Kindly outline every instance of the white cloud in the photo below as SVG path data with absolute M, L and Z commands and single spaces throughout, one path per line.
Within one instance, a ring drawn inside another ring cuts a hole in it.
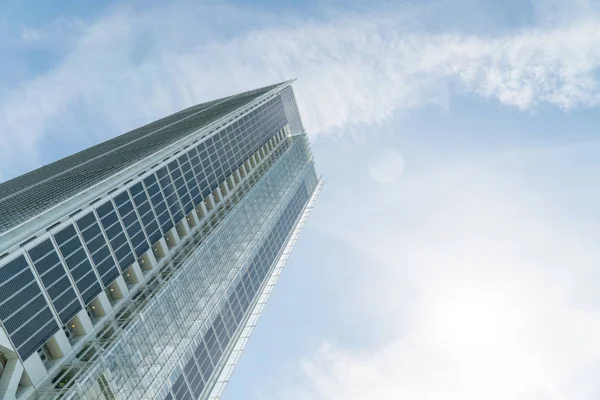
M 596 70 L 600 63 L 600 20 L 592 13 L 586 19 L 552 28 L 533 28 L 491 37 L 480 37 L 454 33 L 426 34 L 408 30 L 419 23 L 407 20 L 400 8 L 385 15 L 339 15 L 329 20 L 300 20 L 289 17 L 279 18 L 260 11 L 223 6 L 211 9 L 193 2 L 170 6 L 138 9 L 118 8 L 86 28 L 62 62 L 52 70 L 27 83 L 0 99 L 0 128 L 3 138 L 0 148 L 0 172 L 7 177 L 22 172 L 51 157 L 38 157 L 43 141 L 64 141 L 66 135 L 74 139 L 74 148 L 80 148 L 195 102 L 296 76 L 300 78 L 296 88 L 303 116 L 311 135 L 345 131 L 362 124 L 380 123 L 397 110 L 447 102 L 449 92 L 470 93 L 523 109 L 529 109 L 544 101 L 566 109 L 598 104 Z
M 26 26 L 22 26 L 21 31 L 21 35 L 22 39 L 26 42 L 36 42 L 40 40 L 40 36 L 38 32 L 34 29 L 30 27 Z
M 596 293 L 600 280 L 596 269 L 600 254 L 594 241 L 599 232 L 579 222 L 579 213 L 556 199 L 559 192 L 534 190 L 533 186 L 542 176 L 525 171 L 533 161 L 545 173 L 573 162 L 559 150 L 554 155 L 517 155 L 516 166 L 507 166 L 503 157 L 453 164 L 433 165 L 426 172 L 413 170 L 394 185 L 364 185 L 359 183 L 331 195 L 320 214 L 329 216 L 326 221 L 312 221 L 326 231 L 349 242 L 352 247 L 366 253 L 373 262 L 359 267 L 368 270 L 368 274 L 354 272 L 351 265 L 344 265 L 343 274 L 361 276 L 345 299 L 349 308 L 369 309 L 376 320 L 359 328 L 388 332 L 388 340 L 367 351 L 341 347 L 325 341 L 314 355 L 306 357 L 301 366 L 301 377 L 292 384 L 271 390 L 275 398 L 311 400 L 397 399 L 412 400 L 544 399 L 563 400 L 596 399 L 600 394 L 600 385 L 596 377 L 600 371 L 600 302 Z M 598 216 L 583 212 L 588 219 Z

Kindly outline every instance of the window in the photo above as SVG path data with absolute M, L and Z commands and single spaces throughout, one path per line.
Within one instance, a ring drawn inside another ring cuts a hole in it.
M 22 359 L 26 359 L 37 350 L 39 343 L 44 343 L 57 331 L 58 327 L 50 310 L 32 273 L 24 256 L 21 255 L 4 266 L 0 266 L 0 318 L 3 322 L 6 330 Z M 30 301 L 28 305 L 20 307 Z
M 101 316 L 100 310 L 96 307 L 95 302 L 96 301 L 92 301 L 86 308 L 87 313 L 90 318 L 90 319 L 94 325 L 98 322 L 97 321 Z
M 46 344 L 43 344 L 37 351 L 38 354 L 43 363 L 46 367 L 47 368 L 49 368 L 52 363 L 53 357 L 49 349 Z
M 73 335 L 70 329 L 67 328 L 67 326 L 63 326 L 63 331 L 69 340 L 70 341 L 72 341 L 73 337 Z

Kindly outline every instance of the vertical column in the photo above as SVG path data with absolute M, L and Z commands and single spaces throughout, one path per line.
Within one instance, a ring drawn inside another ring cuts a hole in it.
M 200 221 L 198 216 L 196 212 L 194 211 L 192 211 L 186 216 L 186 220 L 190 229 L 192 229 L 198 225 Z
M 168 249 L 170 249 L 176 246 L 179 242 L 179 236 L 178 236 L 176 228 L 172 228 L 172 229 L 168 231 L 165 235 L 165 242 L 166 244 Z
M 20 362 L 16 353 L 3 329 L 0 326 L 0 351 L 5 358 L 7 358 L 7 362 L 2 373 L 0 380 L 0 398 L 12 400 L 16 399 L 16 392 L 20 381 L 24 371 L 23 365 Z
M 214 198 L 212 194 L 209 194 L 205 199 L 206 207 L 208 211 L 210 211 L 215 208 L 216 203 Z
M 179 222 L 176 225 L 176 229 L 179 239 L 183 239 L 185 237 L 189 234 L 189 228 L 184 218 Z
M 222 195 L 222 198 L 226 197 L 229 194 L 230 190 L 229 186 L 226 180 L 220 184 L 219 188 Z
M 47 376 L 47 372 L 46 368 L 44 364 L 37 353 L 35 353 L 23 362 L 23 368 L 27 373 L 27 382 L 35 386 L 40 384 Z M 66 337 L 62 331 L 59 331 L 55 336 L 55 337 L 62 333 L 65 339 L 70 352 L 71 348 Z
M 23 365 L 21 363 L 18 358 L 9 358 L 0 379 L 0 398 L 7 400 L 16 400 L 16 393 L 20 381 L 24 371 Z
M 219 186 L 213 191 L 212 196 L 212 197 L 216 204 L 217 203 L 221 202 L 223 198 L 223 195 Z
M 200 221 L 201 220 L 208 214 L 208 210 L 207 208 L 204 199 L 196 208 L 196 213 Z
M 233 174 L 228 177 L 226 181 L 227 181 L 228 186 L 229 190 L 232 190 L 234 188 L 235 188 L 237 182 L 235 182 L 235 172 L 237 172 L 236 170 Z
M 154 254 L 154 258 L 158 261 L 165 257 L 167 253 L 169 248 L 166 242 L 165 238 L 161 238 L 158 242 L 153 245 L 152 250 Z

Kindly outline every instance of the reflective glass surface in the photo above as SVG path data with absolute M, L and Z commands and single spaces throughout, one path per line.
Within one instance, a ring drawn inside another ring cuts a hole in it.
M 0 320 L 22 359 L 26 359 L 32 354 L 56 332 L 59 328 L 24 256 L 20 256 L 0 267 Z
M 116 262 L 109 249 L 107 240 L 101 230 L 100 226 L 94 213 L 92 212 L 77 221 L 77 226 L 80 232 L 86 247 L 91 256 L 92 260 L 104 287 L 106 287 L 119 276 L 119 271 Z
M 82 307 L 78 299 L 75 291 L 69 279 L 64 266 L 51 240 L 47 239 L 38 245 L 28 251 L 31 260 L 55 308 L 62 323 L 66 324 Z
M 277 85 L 267 87 L 194 106 L 139 128 L 13 179 L 0 184 L 0 234 L 21 223 L 33 218 L 41 212 L 69 198 L 167 146 L 172 143 L 193 133 L 198 129 L 211 123 L 243 106 L 277 86 Z
M 222 205 L 223 220 L 206 235 L 199 231 L 173 261 L 179 264 L 174 272 L 162 286 L 158 281 L 151 281 L 148 286 L 158 288 L 144 303 L 142 317 L 128 321 L 120 334 L 92 365 L 107 365 L 111 377 L 110 382 L 118 391 L 117 398 L 130 399 L 153 398 L 195 398 L 213 384 L 239 333 L 255 299 L 308 198 L 304 176 L 313 168 L 306 140 L 297 137 L 292 143 L 255 184 L 248 180 L 248 192 L 241 197 L 233 197 Z M 99 398 L 93 394 L 102 390 L 99 384 L 101 369 L 91 368 L 77 380 L 87 399 Z M 235 192 L 244 193 L 238 187 Z
M 53 236 L 55 240 L 66 265 L 85 304 L 87 304 L 102 291 L 101 286 L 93 269 L 89 259 L 83 247 L 83 244 L 74 226 L 70 225 Z

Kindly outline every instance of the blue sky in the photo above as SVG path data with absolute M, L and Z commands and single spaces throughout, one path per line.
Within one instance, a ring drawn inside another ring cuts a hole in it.
M 120 2 L 4 2 L 0 14 L 0 60 L 0 179 L 7 179 L 192 104 L 294 77 L 298 103 L 314 149 L 317 167 L 328 182 L 225 393 L 224 399 L 407 399 L 411 400 L 532 399 L 597 399 L 600 395 L 600 254 L 598 250 L 600 193 L 595 183 L 600 169 L 599 113 L 600 11 L 593 1 L 532 0 L 490 1 L 460 0 L 343 2 L 339 1 L 197 2 L 168 2 Z

